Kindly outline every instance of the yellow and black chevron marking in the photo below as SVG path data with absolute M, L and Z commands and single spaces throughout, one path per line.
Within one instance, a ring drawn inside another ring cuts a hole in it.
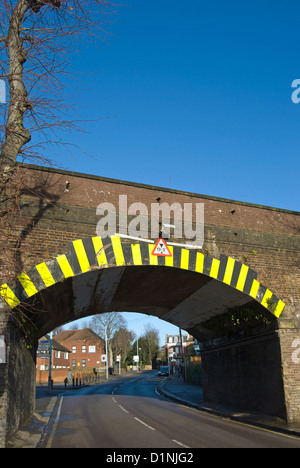
M 0 288 L 0 293 L 11 308 L 15 307 L 19 304 L 40 291 L 70 277 L 84 273 L 97 268 L 106 268 L 114 266 L 140 265 L 163 266 L 178 268 L 199 273 L 224 283 L 248 295 L 273 312 L 276 317 L 280 316 L 286 305 L 257 280 L 257 274 L 247 266 L 222 254 L 219 260 L 195 251 L 168 245 L 173 257 L 159 257 L 151 255 L 155 245 L 143 242 L 135 243 L 129 243 L 116 235 L 103 239 L 96 237 L 76 240 L 70 243 L 68 253 L 46 262 L 40 263 L 30 270 L 19 275 L 15 287 L 4 283 Z

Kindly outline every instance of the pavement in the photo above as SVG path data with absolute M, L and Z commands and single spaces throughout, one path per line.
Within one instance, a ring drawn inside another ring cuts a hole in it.
M 300 424 L 288 424 L 282 419 L 256 413 L 244 412 L 239 412 L 231 408 L 226 408 L 223 406 L 204 402 L 203 397 L 203 389 L 198 385 L 185 383 L 181 377 L 170 376 L 162 380 L 157 389 L 160 394 L 166 398 L 207 413 L 215 415 L 231 420 L 242 422 L 246 424 L 295 436 L 300 437 Z M 68 386 L 67 388 L 62 384 L 55 384 L 49 396 L 47 386 L 37 386 L 36 391 L 36 406 L 35 411 L 31 420 L 23 429 L 18 431 L 8 443 L 6 448 L 38 448 L 55 407 L 57 399 L 59 395 L 70 390 L 78 389 L 83 387 L 76 387 Z M 109 380 L 120 378 L 118 375 L 109 376 Z
M 174 376 L 170 376 L 163 381 L 158 390 L 165 397 L 183 404 L 197 409 L 201 411 L 228 419 L 241 422 L 250 425 L 282 433 L 300 437 L 300 423 L 290 424 L 278 417 L 251 412 L 243 411 L 238 411 L 232 408 L 227 408 L 221 405 L 205 402 L 203 398 L 203 389 L 198 385 L 186 383 L 184 382 L 182 377 L 178 378 Z

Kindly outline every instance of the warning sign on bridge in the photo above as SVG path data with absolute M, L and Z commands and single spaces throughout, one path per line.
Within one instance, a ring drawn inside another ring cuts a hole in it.
M 172 255 L 164 239 L 160 238 L 155 246 L 154 251 L 153 249 L 152 255 L 159 256 L 168 257 L 172 257 Z

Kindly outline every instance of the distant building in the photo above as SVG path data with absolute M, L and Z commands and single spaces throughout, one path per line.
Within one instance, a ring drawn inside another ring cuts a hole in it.
M 192 345 L 195 347 L 196 340 L 189 334 L 182 334 L 180 340 L 180 334 L 176 335 L 166 335 L 165 339 L 166 357 L 169 362 L 178 362 L 182 360 L 187 354 L 188 347 Z M 182 344 L 180 343 L 182 339 Z
M 53 338 L 52 341 L 52 369 L 70 368 L 70 357 L 71 353 L 69 349 Z M 50 352 L 50 335 L 45 335 L 39 340 L 38 344 L 38 348 L 36 358 L 36 369 L 40 371 L 49 370 Z
M 74 369 L 77 368 L 96 368 L 105 367 L 105 362 L 103 359 L 105 352 L 105 341 L 101 338 L 89 328 L 86 328 L 81 330 L 64 330 L 54 337 L 60 343 L 71 351 L 70 358 L 70 367 Z

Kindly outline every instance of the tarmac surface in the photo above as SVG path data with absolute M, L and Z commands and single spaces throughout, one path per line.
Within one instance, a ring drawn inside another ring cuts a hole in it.
M 300 437 L 300 424 L 288 424 L 282 419 L 265 415 L 246 412 L 238 412 L 233 409 L 222 407 L 224 406 L 204 402 L 202 388 L 194 384 L 185 383 L 181 377 L 170 376 L 162 380 L 157 389 L 160 394 L 164 397 L 193 408 L 225 418 L 264 428 L 278 432 Z M 37 386 L 36 391 L 36 405 L 35 412 L 32 419 L 27 425 L 16 433 L 8 442 L 6 448 L 38 448 L 48 423 L 54 410 L 58 396 L 70 390 L 79 389 L 83 387 L 64 386 L 63 384 L 55 384 L 49 396 L 47 386 Z M 119 375 L 109 376 L 109 380 L 118 379 Z M 99 385 L 99 383 L 89 385 Z

